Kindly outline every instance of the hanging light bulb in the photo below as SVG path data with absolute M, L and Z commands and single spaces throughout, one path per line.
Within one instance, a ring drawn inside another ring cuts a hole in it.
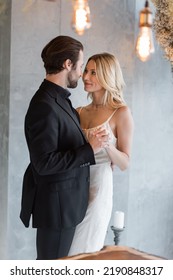
M 136 53 L 140 60 L 144 62 L 148 60 L 152 52 L 153 54 L 154 52 L 154 48 L 152 30 L 152 13 L 149 7 L 149 3 L 146 0 L 144 9 L 140 11 L 139 25 L 140 31 L 137 39 L 136 46 Z
M 72 26 L 79 35 L 83 35 L 84 31 L 89 28 L 91 27 L 90 12 L 89 5 L 87 0 L 74 0 L 74 6 L 73 4 L 74 9 L 73 13 Z

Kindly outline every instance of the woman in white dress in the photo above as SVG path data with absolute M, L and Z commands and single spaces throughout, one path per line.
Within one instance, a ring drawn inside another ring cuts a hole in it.
M 133 119 L 130 111 L 123 98 L 123 92 L 124 82 L 120 66 L 118 60 L 112 54 L 106 53 L 102 53 L 94 55 L 88 59 L 83 75 L 84 88 L 87 92 L 92 101 L 88 106 L 77 108 L 80 118 L 81 126 L 87 138 L 89 134 L 93 133 L 100 127 L 105 127 L 109 133 L 109 143 L 101 151 L 95 154 L 96 165 L 90 166 L 90 194 L 88 208 L 85 217 L 81 223 L 77 226 L 71 247 L 69 253 L 69 255 L 99 251 L 103 247 L 108 225 L 111 217 L 112 208 L 113 186 L 113 176 L 112 172 L 114 166 L 118 166 L 121 170 L 125 170 L 129 165 L 132 142 L 133 134 Z

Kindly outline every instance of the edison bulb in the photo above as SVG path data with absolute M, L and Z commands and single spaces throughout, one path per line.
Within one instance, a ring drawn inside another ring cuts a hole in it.
M 90 14 L 90 10 L 88 4 L 89 3 L 85 0 L 77 0 L 75 1 L 74 10 L 72 24 L 72 26 L 76 31 L 79 35 L 82 35 L 86 29 L 90 28 L 91 27 Z
M 82 35 L 85 29 L 87 21 L 86 13 L 85 9 L 80 8 L 82 9 L 77 9 L 76 12 L 76 29 L 79 35 Z
M 144 62 L 148 60 L 150 56 L 150 54 L 154 52 L 154 48 L 152 34 L 151 28 L 149 27 L 143 26 L 145 27 L 140 27 L 140 31 L 138 36 L 136 46 L 136 50 L 137 56 L 138 56 L 140 60 Z

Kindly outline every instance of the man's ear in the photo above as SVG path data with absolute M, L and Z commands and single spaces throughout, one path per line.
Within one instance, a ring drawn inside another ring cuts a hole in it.
M 70 71 L 72 68 L 72 63 L 70 59 L 68 59 L 63 63 L 64 69 L 66 69 Z

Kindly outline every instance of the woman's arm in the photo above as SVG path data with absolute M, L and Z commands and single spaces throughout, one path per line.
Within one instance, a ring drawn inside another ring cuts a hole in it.
M 117 166 L 122 170 L 124 170 L 128 168 L 129 164 L 132 145 L 133 134 L 134 128 L 134 124 L 132 116 L 130 111 L 128 107 L 123 107 L 119 109 L 118 110 L 115 115 L 116 121 L 116 135 L 117 139 L 116 148 L 113 144 L 109 144 L 107 148 L 106 146 L 107 153 L 108 153 L 111 160 L 112 164 Z M 112 122 L 114 119 L 113 117 Z

